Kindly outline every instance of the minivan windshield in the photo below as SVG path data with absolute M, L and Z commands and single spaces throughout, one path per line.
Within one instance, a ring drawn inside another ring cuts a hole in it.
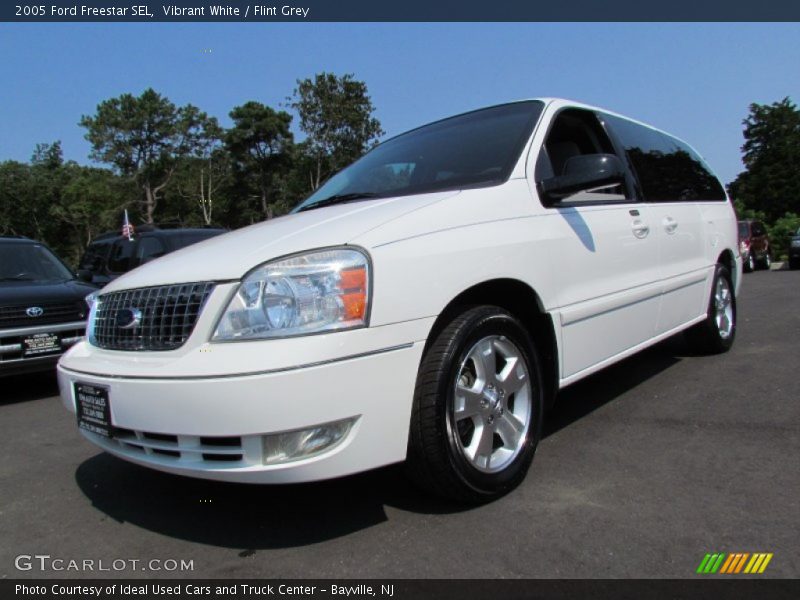
M 297 212 L 336 203 L 381 197 L 411 195 L 438 191 L 497 185 L 508 179 L 542 111 L 543 103 L 539 101 L 524 101 L 479 110 L 432 123 L 390 139 L 376 147 L 361 158 L 331 178 L 292 212 Z
M 24 243 L 15 243 L 11 244 L 0 244 L 0 282 L 19 281 L 61 281 L 73 279 L 72 273 L 46 248 L 38 244 Z

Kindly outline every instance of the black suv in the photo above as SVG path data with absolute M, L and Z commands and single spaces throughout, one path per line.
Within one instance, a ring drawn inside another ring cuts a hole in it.
M 69 347 L 83 338 L 88 310 L 85 297 L 97 289 L 92 285 L 76 280 L 74 273 L 45 245 L 23 237 L 0 236 L 0 376 L 26 372 L 51 369 L 61 354 Z
M 180 228 L 170 229 L 153 226 L 138 226 L 132 240 L 118 232 L 107 233 L 99 236 L 90 243 L 79 264 L 78 276 L 81 280 L 102 286 L 123 274 L 145 263 L 176 250 L 221 234 L 228 230 L 217 228 Z

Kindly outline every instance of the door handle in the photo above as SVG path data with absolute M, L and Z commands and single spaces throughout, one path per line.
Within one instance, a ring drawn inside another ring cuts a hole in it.
M 663 225 L 665 230 L 667 234 L 674 234 L 678 227 L 678 222 L 676 221 L 670 216 L 666 216 L 663 220 Z
M 632 222 L 632 229 L 634 236 L 640 239 L 646 238 L 650 231 L 649 226 L 639 219 L 637 219 Z

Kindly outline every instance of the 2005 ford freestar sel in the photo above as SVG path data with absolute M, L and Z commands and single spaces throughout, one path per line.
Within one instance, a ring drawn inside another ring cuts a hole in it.
M 425 489 L 464 502 L 484 502 L 509 491 L 523 479 L 533 457 L 546 411 L 559 389 L 682 330 L 697 351 L 724 352 L 732 346 L 736 329 L 736 294 L 741 278 L 736 219 L 724 189 L 694 149 L 671 135 L 612 113 L 563 100 L 545 99 L 504 104 L 437 121 L 386 141 L 329 180 L 288 215 L 232 232 L 165 256 L 124 275 L 93 296 L 86 339 L 62 357 L 58 369 L 61 397 L 87 439 L 122 459 L 172 473 L 220 480 L 259 483 L 284 483 L 328 479 L 406 460 L 410 476 Z

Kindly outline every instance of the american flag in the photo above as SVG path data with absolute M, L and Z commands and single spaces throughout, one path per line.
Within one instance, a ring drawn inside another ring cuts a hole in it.
M 130 223 L 127 208 L 124 213 L 124 220 L 122 228 L 122 235 L 128 238 L 129 241 L 133 241 L 134 227 L 132 223 Z

